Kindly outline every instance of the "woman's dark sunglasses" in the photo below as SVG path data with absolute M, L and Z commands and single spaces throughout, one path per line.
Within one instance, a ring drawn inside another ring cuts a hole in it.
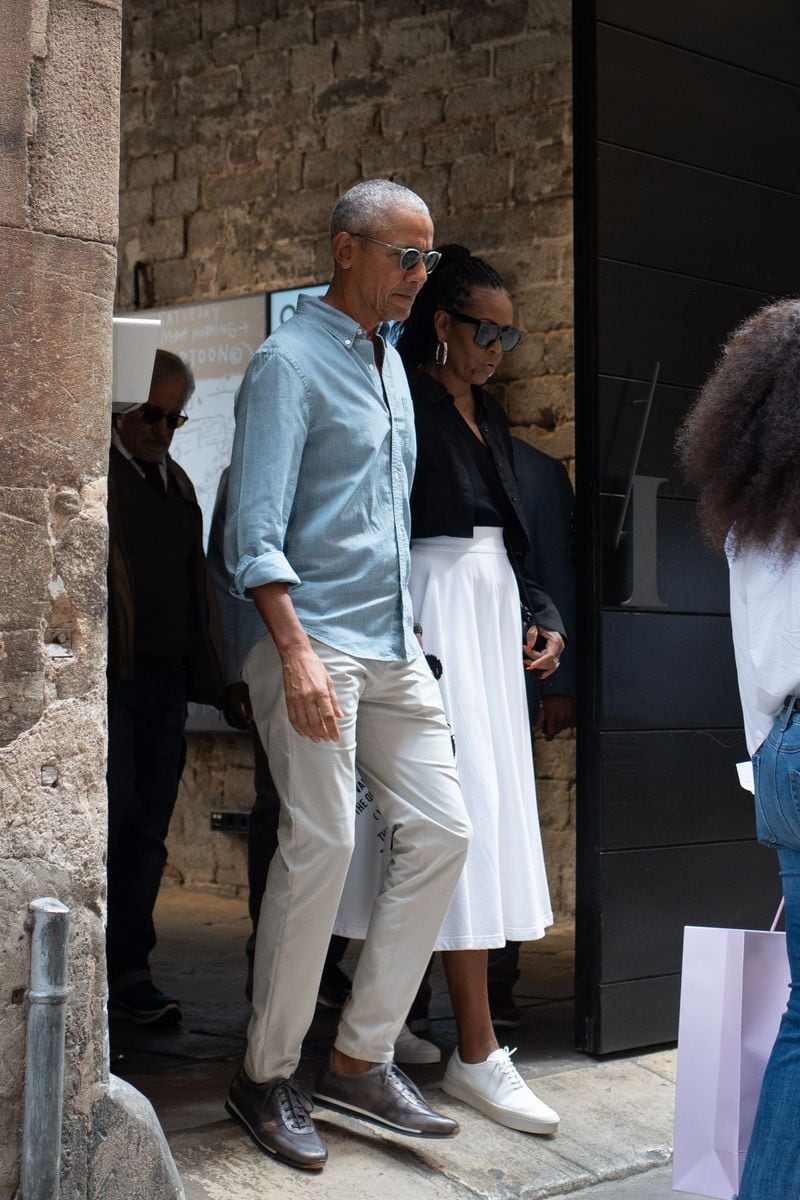
M 137 412 L 146 425 L 154 426 L 165 420 L 168 427 L 172 431 L 183 426 L 189 418 L 186 414 L 172 414 L 163 412 L 160 408 L 154 405 L 145 404 Z
M 413 269 L 422 261 L 427 274 L 432 272 L 441 258 L 441 253 L 435 250 L 423 251 L 416 248 L 405 248 L 384 242 L 360 233 L 353 233 L 349 236 L 360 238 L 388 248 L 400 254 L 400 266 L 403 271 L 408 271 Z
M 507 353 L 513 350 L 519 343 L 523 336 L 522 332 L 512 326 L 500 326 L 495 323 L 471 317 L 453 310 L 445 309 L 444 311 L 462 323 L 470 324 L 476 327 L 473 342 L 480 348 L 486 348 L 499 339 L 503 352 Z

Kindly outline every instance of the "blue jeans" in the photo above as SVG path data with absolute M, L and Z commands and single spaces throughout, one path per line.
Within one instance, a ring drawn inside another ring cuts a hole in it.
M 767 738 L 754 757 L 756 828 L 759 840 L 777 850 L 785 900 L 785 919 L 791 982 L 789 1001 L 765 1072 L 753 1133 L 742 1178 L 738 1200 L 798 1200 L 800 1196 L 800 712 L 794 712 L 791 700 L 779 715 Z

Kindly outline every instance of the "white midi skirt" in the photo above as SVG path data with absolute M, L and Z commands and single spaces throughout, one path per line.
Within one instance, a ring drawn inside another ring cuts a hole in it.
M 494 948 L 509 940 L 521 941 L 541 938 L 552 917 L 537 812 L 530 729 L 522 661 L 522 630 L 518 589 L 499 528 L 476 527 L 472 539 L 441 537 L 413 541 L 410 587 L 415 617 L 423 627 L 424 652 L 438 672 L 443 705 L 454 734 L 457 770 L 474 832 L 466 862 L 435 947 L 440 950 Z M 361 795 L 356 823 L 356 847 L 336 923 L 336 933 L 363 939 L 381 879 L 388 838 L 373 805 Z

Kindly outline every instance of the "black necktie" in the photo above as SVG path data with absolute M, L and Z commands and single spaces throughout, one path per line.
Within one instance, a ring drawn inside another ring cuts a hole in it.
M 165 494 L 165 487 L 160 465 L 154 462 L 149 462 L 134 458 L 134 461 L 142 471 L 146 479 L 162 498 Z

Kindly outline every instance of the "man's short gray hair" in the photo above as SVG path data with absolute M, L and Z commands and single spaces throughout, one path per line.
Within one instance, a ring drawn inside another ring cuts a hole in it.
M 339 232 L 363 233 L 375 231 L 389 212 L 399 208 L 430 216 L 428 207 L 418 194 L 403 186 L 386 179 L 374 179 L 360 182 L 349 189 L 340 197 L 333 210 L 330 225 L 331 239 Z
M 168 379 L 176 377 L 181 377 L 184 383 L 186 391 L 184 403 L 190 399 L 195 389 L 195 381 L 193 373 L 187 363 L 177 355 L 168 351 L 157 349 L 151 381 L 151 387 Z

